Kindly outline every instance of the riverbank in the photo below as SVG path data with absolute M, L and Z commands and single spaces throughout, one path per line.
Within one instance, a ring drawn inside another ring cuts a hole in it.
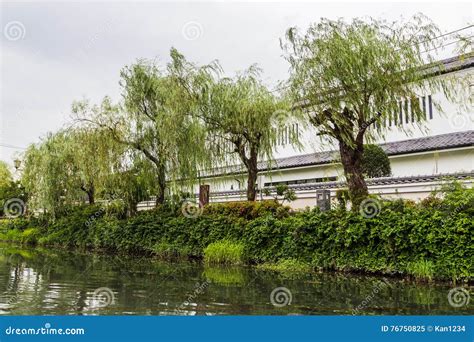
M 388 277 L 321 272 L 291 274 L 262 270 L 254 267 L 210 265 L 200 262 L 176 261 L 170 262 L 155 258 L 94 252 L 35 246 L 20 246 L 10 243 L 0 243 L 0 286 L 5 289 L 0 314 L 17 315 L 244 315 L 382 315 L 469 315 L 472 311 L 472 305 L 453 307 L 448 300 L 448 295 L 453 286 L 442 282 L 423 283 Z M 291 298 L 285 306 L 272 304 L 271 297 L 275 290 L 283 288 Z M 97 305 L 97 294 L 99 290 L 113 300 L 107 306 Z
M 183 211 L 181 206 L 164 206 L 127 219 L 114 209 L 97 206 L 75 207 L 65 215 L 53 221 L 44 218 L 18 219 L 3 223 L 5 231 L 0 234 L 1 240 L 22 242 L 26 244 L 119 251 L 132 254 L 149 254 L 167 258 L 203 258 L 206 263 L 251 264 L 276 270 L 300 270 L 304 272 L 314 270 L 330 270 L 408 276 L 425 280 L 437 279 L 459 281 L 473 280 L 474 240 L 474 190 L 457 188 L 445 194 L 444 199 L 431 198 L 419 204 L 399 201 L 385 202 L 373 199 L 370 203 L 376 210 L 372 212 L 356 212 L 339 209 L 323 212 L 316 210 L 294 212 L 274 202 L 240 203 L 209 205 L 202 211 Z

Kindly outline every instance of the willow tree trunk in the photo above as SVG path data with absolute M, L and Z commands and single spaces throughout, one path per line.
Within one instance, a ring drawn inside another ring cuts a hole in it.
M 158 192 L 156 198 L 156 206 L 163 204 L 165 200 L 166 182 L 166 178 L 165 167 L 163 166 L 159 166 L 158 169 L 157 182 L 158 180 Z
M 247 160 L 248 177 L 247 184 L 247 200 L 250 201 L 255 201 L 256 199 L 256 185 L 258 174 L 257 153 L 256 151 L 251 149 L 250 156 Z
M 89 204 L 91 205 L 95 203 L 95 196 L 94 191 L 92 188 L 91 190 L 87 192 Z
M 351 201 L 353 210 L 357 210 L 360 204 L 368 195 L 368 189 L 363 175 L 362 168 L 363 144 L 356 144 L 356 146 L 350 146 L 343 142 L 339 142 L 341 161 L 347 181 L 350 199 Z
M 252 170 L 248 170 L 248 174 L 247 193 L 247 200 L 250 201 L 255 201 L 257 192 L 256 190 L 257 172 L 256 172 Z
M 86 194 L 88 199 L 88 203 L 91 205 L 95 203 L 95 188 L 93 184 L 90 184 L 88 188 L 86 186 L 82 185 L 81 188 Z

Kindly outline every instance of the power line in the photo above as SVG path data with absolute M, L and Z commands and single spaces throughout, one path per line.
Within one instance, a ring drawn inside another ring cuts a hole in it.
M 474 27 L 474 23 L 466 26 L 440 35 L 420 42 L 415 43 L 410 46 L 415 46 L 431 41 L 459 32 L 468 29 L 472 27 Z M 458 42 L 462 40 L 462 39 L 458 39 L 458 40 L 440 46 L 432 49 L 421 52 L 422 53 L 424 53 L 441 48 L 445 46 L 451 45 Z M 286 86 L 281 88 L 276 88 L 272 90 L 269 91 L 271 92 L 275 92 L 290 88 L 288 87 L 290 86 Z M 470 36 L 468 37 L 463 37 L 463 39 L 470 39 L 474 36 Z
M 1 148 L 2 147 L 16 149 L 26 150 L 28 148 L 16 146 L 15 145 L 5 144 L 0 143 Z
M 470 28 L 474 26 L 474 24 L 472 24 L 467 26 L 466 26 L 440 35 L 417 43 L 413 44 L 414 45 L 418 45 L 431 41 L 447 36 L 464 30 Z
M 474 37 L 474 35 L 470 35 L 472 36 L 464 37 L 463 37 L 460 39 L 450 42 L 428 50 L 423 51 L 420 53 L 424 53 L 439 49 L 443 47 L 447 46 L 460 42 L 464 40 L 468 40 Z

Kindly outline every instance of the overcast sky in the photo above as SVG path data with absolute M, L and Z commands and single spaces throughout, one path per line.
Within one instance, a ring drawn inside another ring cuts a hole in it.
M 392 20 L 422 12 L 432 18 L 445 33 L 473 23 L 473 7 L 471 2 L 418 3 L 410 2 L 385 3 L 301 2 L 264 2 L 260 3 L 232 2 L 171 3 L 167 2 L 70 2 L 23 2 L 1 3 L 1 17 L 0 144 L 22 147 L 37 141 L 48 132 L 57 130 L 67 122 L 72 101 L 86 97 L 96 102 L 107 94 L 117 101 L 121 96 L 118 82 L 120 69 L 138 58 L 158 58 L 163 64 L 167 62 L 170 47 L 174 46 L 195 63 L 207 63 L 218 58 L 227 74 L 244 69 L 257 62 L 264 71 L 264 80 L 272 87 L 287 77 L 288 65 L 281 56 L 279 41 L 288 27 L 293 26 L 304 28 L 323 17 L 334 19 L 342 17 L 348 20 L 354 17 L 370 16 Z M 21 149 L 0 147 L 0 158 L 11 164 L 14 156 Z

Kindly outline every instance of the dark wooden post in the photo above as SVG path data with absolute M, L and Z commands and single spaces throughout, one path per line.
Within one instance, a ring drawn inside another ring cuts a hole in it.
M 210 185 L 202 184 L 199 189 L 199 206 L 202 207 L 208 204 L 209 202 Z

